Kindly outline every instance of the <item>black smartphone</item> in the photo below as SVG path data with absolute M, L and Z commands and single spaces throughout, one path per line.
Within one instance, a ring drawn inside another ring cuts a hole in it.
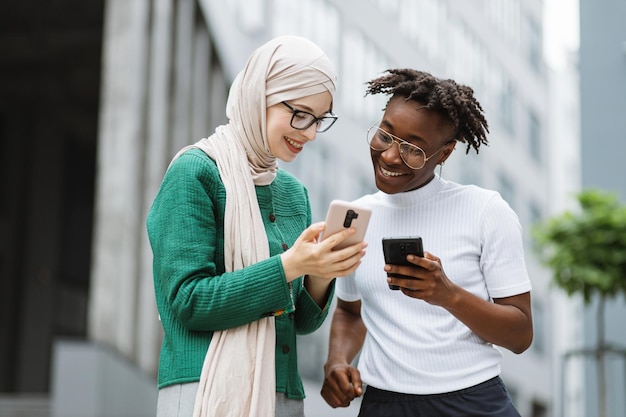
M 420 257 L 424 257 L 423 250 L 422 238 L 418 236 L 408 236 L 406 237 L 390 237 L 382 239 L 383 251 L 386 264 L 399 265 L 413 265 L 406 260 L 407 255 L 412 254 Z M 389 285 L 390 290 L 399 290 L 399 287 L 394 285 Z

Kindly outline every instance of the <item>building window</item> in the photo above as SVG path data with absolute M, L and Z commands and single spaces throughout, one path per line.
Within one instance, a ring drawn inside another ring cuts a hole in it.
M 530 201 L 528 208 L 528 226 L 532 227 L 537 224 L 542 220 L 543 214 L 541 209 L 537 203 Z M 528 245 L 533 246 L 537 243 L 533 238 L 531 233 L 524 233 L 525 240 Z
M 527 17 L 526 30 L 526 41 L 528 58 L 532 68 L 538 73 L 541 71 L 543 59 L 542 58 L 542 36 L 540 26 L 532 16 Z
M 499 114 L 502 125 L 506 128 L 509 133 L 514 133 L 514 94 L 512 85 L 508 77 L 504 76 L 502 81 L 499 99 Z
M 480 41 L 476 37 L 472 31 L 468 29 L 464 22 L 458 20 L 448 29 L 450 40 L 451 55 L 455 56 L 455 59 L 449 62 L 452 76 L 458 81 L 472 86 L 477 96 L 484 90 L 485 84 L 486 73 L 490 71 L 488 63 L 488 57 L 485 49 Z
M 486 14 L 497 32 L 505 36 L 514 42 L 517 47 L 520 43 L 521 23 L 521 5 L 519 0 L 509 0 L 507 1 L 492 1 L 486 2 Z
M 541 162 L 541 158 L 542 154 L 541 149 L 541 128 L 539 118 L 533 110 L 530 110 L 528 114 L 528 139 L 529 151 L 531 155 L 537 162 Z
M 539 206 L 535 203 L 531 202 L 529 206 L 529 216 L 530 224 L 535 224 L 542 220 L 542 211 Z
M 382 117 L 382 110 L 387 99 L 384 95 L 369 96 L 364 100 L 365 88 L 364 82 L 380 75 L 380 68 L 389 68 L 390 59 L 365 36 L 359 30 L 344 30 L 342 38 L 343 42 L 340 73 L 341 85 L 340 92 L 344 111 L 351 113 L 347 115 L 359 120 L 364 120 L 366 124 L 371 124 Z
M 445 45 L 447 37 L 446 28 L 448 22 L 447 11 L 447 6 L 438 0 L 404 0 L 406 1 L 393 2 L 398 8 L 397 19 L 400 31 L 415 44 L 416 48 L 433 60 L 439 59 L 446 50 Z M 389 16 L 392 13 L 381 8 L 384 3 L 389 3 L 390 1 L 379 1 L 378 2 L 381 11 Z
M 498 178 L 498 190 L 505 201 L 507 201 L 512 208 L 514 204 L 515 191 L 513 183 L 506 174 L 500 174 Z

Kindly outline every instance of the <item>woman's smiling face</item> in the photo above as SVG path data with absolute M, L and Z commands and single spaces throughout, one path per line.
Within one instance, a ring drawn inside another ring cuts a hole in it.
M 391 147 L 383 151 L 370 150 L 375 175 L 375 179 L 378 189 L 388 194 L 394 194 L 413 190 L 421 187 L 428 183 L 434 176 L 434 170 L 437 165 L 446 160 L 453 150 L 456 142 L 452 140 L 453 130 L 453 125 L 438 112 L 424 108 L 422 104 L 412 100 L 406 100 L 401 96 L 395 96 L 390 99 L 379 127 L 387 132 L 421 148 L 429 159 L 421 169 L 414 170 L 408 167 L 401 158 L 398 144 L 394 142 Z M 434 156 L 433 154 L 443 147 L 441 151 Z
M 285 162 L 292 162 L 302 150 L 306 143 L 315 140 L 316 136 L 316 129 L 317 125 L 315 123 L 308 128 L 303 130 L 299 130 L 292 127 L 290 123 L 293 115 L 292 111 L 282 103 L 279 103 L 267 108 L 266 128 L 268 144 L 272 155 Z M 306 111 L 318 117 L 326 116 L 332 110 L 332 96 L 328 91 L 317 94 L 289 101 L 290 105 L 298 110 Z

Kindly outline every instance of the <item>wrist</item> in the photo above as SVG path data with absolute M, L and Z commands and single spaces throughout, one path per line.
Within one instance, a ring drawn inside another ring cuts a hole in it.
M 304 274 L 295 267 L 296 263 L 291 262 L 291 256 L 288 250 L 280 255 L 281 262 L 286 279 L 287 282 L 291 282 L 297 278 Z
M 339 366 L 343 367 L 345 366 L 349 366 L 350 364 L 345 357 L 343 358 L 338 357 L 334 356 L 336 357 L 328 357 L 324 365 L 323 366 L 324 372 L 326 373 Z
M 330 287 L 332 282 L 334 282 L 335 278 L 327 279 L 322 277 L 306 274 L 304 277 L 303 282 L 305 287 L 309 292 L 313 291 L 317 293 L 326 292 L 328 291 Z
M 464 298 L 467 293 L 464 289 L 456 285 L 454 285 L 450 290 L 450 291 L 444 302 L 442 302 L 440 306 L 451 312 L 456 311 L 462 308 Z
M 304 276 L 303 284 L 306 290 L 313 300 L 317 303 L 320 308 L 324 308 L 327 306 L 331 292 L 331 283 L 334 279 L 328 280 L 320 277 L 316 277 L 309 275 Z

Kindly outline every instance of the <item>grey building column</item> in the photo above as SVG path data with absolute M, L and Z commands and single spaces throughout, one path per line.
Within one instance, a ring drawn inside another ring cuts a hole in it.
M 225 122 L 224 110 L 228 88 L 228 83 L 212 45 L 209 28 L 196 0 L 107 0 L 105 7 L 101 109 L 98 144 L 98 156 L 91 286 L 88 316 L 88 334 L 90 339 L 112 347 L 149 374 L 156 375 L 162 332 L 155 304 L 152 273 L 152 255 L 145 227 L 146 216 L 171 158 L 178 149 L 211 133 L 216 125 Z
M 148 63 L 150 48 L 149 26 L 151 1 L 147 0 L 128 1 L 122 0 L 108 0 L 105 4 L 105 16 L 101 97 L 101 109 L 98 144 L 92 272 L 88 317 L 88 334 L 90 339 L 112 346 L 131 360 L 138 356 L 137 331 L 146 324 L 139 322 L 138 308 L 145 305 L 141 300 L 142 291 L 141 278 L 142 267 L 141 258 L 144 228 L 144 204 L 143 200 L 144 184 L 145 145 L 147 134 L 146 124 L 148 93 Z

